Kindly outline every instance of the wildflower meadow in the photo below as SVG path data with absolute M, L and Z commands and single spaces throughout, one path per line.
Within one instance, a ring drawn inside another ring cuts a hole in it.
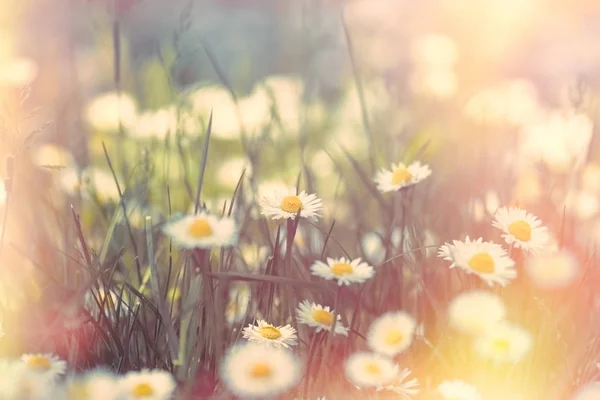
M 249 1 L 225 0 L 3 0 L 0 14 L 0 216 L 0 400 L 188 400 L 203 399 L 600 400 L 600 202 L 600 144 L 597 133 L 600 87 L 600 6 L 591 0 L 563 3 L 546 0 L 463 1 L 345 0 Z

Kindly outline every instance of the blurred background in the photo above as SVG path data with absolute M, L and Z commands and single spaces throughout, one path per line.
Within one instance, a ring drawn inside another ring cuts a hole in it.
M 25 296 L 28 300 L 54 298 L 53 279 L 76 287 L 76 274 L 65 273 L 72 260 L 64 255 L 82 252 L 70 205 L 80 214 L 82 229 L 93 254 L 101 251 L 121 189 L 127 202 L 129 224 L 142 231 L 145 215 L 160 223 L 173 213 L 191 210 L 209 117 L 213 113 L 210 148 L 202 196 L 209 209 L 218 213 L 229 199 L 245 169 L 245 187 L 238 218 L 260 219 L 250 199 L 275 184 L 294 185 L 301 174 L 304 189 L 325 199 L 323 231 L 335 219 L 337 237 L 345 249 L 374 263 L 382 262 L 385 219 L 372 197 L 372 175 L 393 162 L 419 160 L 432 165 L 433 178 L 411 198 L 411 236 L 421 243 L 437 244 L 469 234 L 476 237 L 489 231 L 489 218 L 500 205 L 517 204 L 528 208 L 582 253 L 600 240 L 600 156 L 596 131 L 600 79 L 600 1 L 559 2 L 548 0 L 443 0 L 429 1 L 377 0 L 3 0 L 0 9 L 0 175 L 6 179 L 9 193 L 0 191 L 0 210 L 11 210 L 3 221 L 6 247 L 0 257 L 12 286 L 29 288 L 22 295 L 6 290 L 0 296 L 5 307 Z M 245 266 L 261 262 L 261 247 L 269 243 L 255 236 L 239 250 Z M 142 233 L 132 234 L 116 229 L 108 254 L 118 254 L 122 243 L 133 238 L 144 244 Z M 318 249 L 324 238 L 305 235 L 302 247 Z M 585 303 L 597 308 L 600 299 L 591 289 Z M 111 162 L 120 184 L 116 186 L 107 159 Z M 133 263 L 134 255 L 126 253 L 126 263 Z M 406 261 L 422 265 L 424 259 Z

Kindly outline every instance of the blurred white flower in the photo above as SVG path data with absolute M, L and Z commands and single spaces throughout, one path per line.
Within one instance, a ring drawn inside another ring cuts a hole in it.
M 456 92 L 458 88 L 458 81 L 455 73 L 452 69 L 449 68 L 445 69 L 424 70 L 414 72 L 411 78 L 410 83 L 412 88 L 416 93 L 442 100 L 452 97 Z
M 525 165 L 542 161 L 555 172 L 566 172 L 579 167 L 585 161 L 592 136 L 593 124 L 590 118 L 583 114 L 573 113 L 552 112 L 532 123 L 525 125 L 521 132 L 520 156 Z
M 301 113 L 304 106 L 303 101 L 304 86 L 302 80 L 289 76 L 269 76 L 263 83 L 272 99 L 272 105 L 282 125 L 283 135 L 295 135 L 299 131 L 301 120 Z
M 241 128 L 239 116 L 235 103 L 229 91 L 225 88 L 218 85 L 202 87 L 193 92 L 189 98 L 195 113 L 201 116 L 205 123 L 208 124 L 210 114 L 212 109 L 213 115 L 211 137 L 223 140 L 234 140 L 240 137 Z
M 460 332 L 469 335 L 479 335 L 483 333 L 488 329 L 505 319 L 507 311 L 503 301 L 498 295 L 487 291 L 479 290 L 472 290 L 457 295 L 450 303 L 448 307 L 448 317 L 450 326 Z
M 479 391 L 472 385 L 461 380 L 446 380 L 441 383 L 437 388 L 437 392 L 441 395 L 444 400 L 483 400 L 483 397 Z
M 203 211 L 197 214 L 190 214 L 179 218 L 175 218 L 164 225 L 163 232 L 172 239 L 175 243 L 183 248 L 188 249 L 200 248 L 207 249 L 217 246 L 231 246 L 237 243 L 238 237 L 237 227 L 235 222 L 232 218 L 226 217 L 218 217 Z
M 68 400 L 118 400 L 118 378 L 110 372 L 98 369 L 73 377 L 69 377 L 59 389 L 59 395 L 53 398 Z
M 405 351 L 412 343 L 416 327 L 416 321 L 412 316 L 405 312 L 401 311 L 389 312 L 378 317 L 370 326 L 367 333 L 367 343 L 370 349 L 378 353 L 388 356 L 393 357 Z
M 414 63 L 425 68 L 434 69 L 437 67 L 443 67 L 452 66 L 457 62 L 459 54 L 458 48 L 455 41 L 448 36 L 436 33 L 432 33 L 416 38 L 412 44 L 411 55 Z
M 526 123 L 538 118 L 541 112 L 541 107 L 538 102 L 538 97 L 536 88 L 531 82 L 521 79 L 516 79 L 503 82 L 474 94 L 467 102 L 464 108 L 465 114 L 470 118 L 479 122 L 502 123 L 509 123 L 514 125 L 518 125 Z
M 558 251 L 549 252 L 528 257 L 525 262 L 525 271 L 535 284 L 543 288 L 552 288 L 563 287 L 571 283 L 576 277 L 579 271 L 579 264 L 576 258 L 567 251 Z
M 172 375 L 166 371 L 157 369 L 153 370 L 142 369 L 141 371 L 129 371 L 118 381 L 118 385 L 120 396 L 123 400 L 169 400 L 176 388 L 176 382 Z
M 374 264 L 378 264 L 384 261 L 385 253 L 385 249 L 382 242 L 381 236 L 376 232 L 366 232 L 361 238 L 361 245 L 365 258 L 369 261 Z
M 365 352 L 358 352 L 349 356 L 344 365 L 345 375 L 352 383 L 361 388 L 375 387 L 384 387 L 390 385 L 398 375 L 399 369 L 398 365 L 390 358 L 381 354 Z
M 119 121 L 125 130 L 133 126 L 137 121 L 137 107 L 133 98 L 125 93 L 109 92 L 100 95 L 91 100 L 86 106 L 85 113 L 85 118 L 90 127 L 98 131 L 112 133 L 119 131 Z
M 490 327 L 482 335 L 475 339 L 474 348 L 481 357 L 491 360 L 496 363 L 505 363 L 503 362 L 514 363 L 519 362 L 529 351 L 533 343 L 533 339 L 530 333 L 520 326 L 506 321 L 503 321 L 495 326 Z
M 274 398 L 286 392 L 296 385 L 301 378 L 302 369 L 298 359 L 290 350 L 269 346 L 262 346 L 252 343 L 238 345 L 229 349 L 222 361 L 220 368 L 220 375 L 225 386 L 239 398 Z
M 598 193 L 600 192 L 600 164 L 596 163 L 588 163 L 584 168 L 580 176 L 581 189 L 584 191 Z
M 596 193 L 585 190 L 581 190 L 577 191 L 570 191 L 567 195 L 564 201 L 564 206 L 568 212 L 576 216 L 582 220 L 587 220 L 597 215 L 600 208 L 600 202 Z
M 311 169 L 314 174 L 319 178 L 328 179 L 332 178 L 335 170 L 335 166 L 333 162 L 329 156 L 324 150 L 318 150 L 313 153 L 312 158 L 310 162 Z
M 32 83 L 35 78 L 37 77 L 39 68 L 36 62 L 28 58 L 18 57 L 19 58 L 3 59 L 0 65 L 0 86 L 10 86 L 21 87 Z
M 240 157 L 227 160 L 222 163 L 217 172 L 216 176 L 218 183 L 231 189 L 235 188 L 244 170 L 246 170 L 244 175 L 246 178 L 252 174 L 252 166 L 249 159 Z
M 60 146 L 52 144 L 44 144 L 39 146 L 38 146 L 32 150 L 32 161 L 36 166 L 43 167 L 56 167 L 71 168 L 76 164 L 71 153 L 66 149 Z

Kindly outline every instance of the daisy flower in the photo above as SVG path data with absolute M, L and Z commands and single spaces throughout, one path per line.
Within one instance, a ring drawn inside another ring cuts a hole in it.
M 531 334 L 521 326 L 504 321 L 495 326 L 491 327 L 482 335 L 477 338 L 474 343 L 474 347 L 476 351 L 481 357 L 492 360 L 497 363 L 508 362 L 515 363 L 519 361 L 527 354 L 531 347 L 533 342 Z
M 467 235 L 465 242 L 455 240 L 452 244 L 447 243 L 439 247 L 438 256 L 447 260 L 452 261 L 450 268 L 458 266 L 469 274 L 474 274 L 478 276 L 482 279 L 491 287 L 496 282 L 502 286 L 508 285 L 509 281 L 517 277 L 517 273 L 514 267 L 515 263 L 512 259 L 508 257 L 507 252 L 499 245 L 492 242 L 483 242 L 482 237 L 472 242 Z
M 182 247 L 187 249 L 200 248 L 208 249 L 214 246 L 231 246 L 237 243 L 238 235 L 235 221 L 231 218 L 226 217 L 218 218 L 203 211 L 196 215 L 188 215 L 173 220 L 169 222 L 164 226 L 163 231 L 167 236 L 171 237 L 173 241 Z
M 469 335 L 480 335 L 491 326 L 496 324 L 505 319 L 507 311 L 503 300 L 497 295 L 493 293 L 481 290 L 472 290 L 458 295 L 449 303 L 448 312 L 449 323 L 451 327 L 460 332 Z
M 525 270 L 527 274 L 537 286 L 545 288 L 552 288 L 563 287 L 571 283 L 577 276 L 579 269 L 579 264 L 576 258 L 566 251 L 558 251 L 550 253 L 542 254 L 537 254 L 526 259 L 525 264 Z
M 260 205 L 262 209 L 261 214 L 274 219 L 295 219 L 296 215 L 300 212 L 300 216 L 312 220 L 316 221 L 322 208 L 322 200 L 314 194 L 308 194 L 304 191 L 297 193 L 295 188 L 281 188 L 275 187 L 271 192 L 262 196 L 259 201 Z
M 386 386 L 381 386 L 377 387 L 377 391 L 385 390 L 394 392 L 402 398 L 402 399 L 407 400 L 412 396 L 416 395 L 420 392 L 418 379 L 414 378 L 405 382 L 405 381 L 411 373 L 411 370 L 406 368 L 398 372 L 392 383 Z
M 66 370 L 67 366 L 65 361 L 61 360 L 56 356 L 48 353 L 49 354 L 25 354 L 21 356 L 21 360 L 25 363 L 28 371 L 34 373 L 38 374 L 50 379 L 55 379 L 64 374 Z
M 41 374 L 30 370 L 25 363 L 18 359 L 0 359 L 0 398 L 4 400 L 16 400 L 20 399 L 41 400 L 45 399 L 49 400 L 55 398 L 50 396 L 55 391 L 55 381 L 51 375 Z
M 574 396 L 573 396 L 572 400 L 595 400 L 600 398 L 600 381 L 595 381 L 585 385 L 578 389 Z
M 500 229 L 504 232 L 501 236 L 505 239 L 506 243 L 527 251 L 534 251 L 543 249 L 548 244 L 550 237 L 547 227 L 543 226 L 541 221 L 532 214 L 525 211 L 525 210 L 514 207 L 504 207 L 497 210 L 494 217 L 493 226 Z
M 443 399 L 450 400 L 482 400 L 483 397 L 479 391 L 472 385 L 461 380 L 451 380 L 442 382 L 437 388 L 437 392 L 441 395 Z
M 281 326 L 276 326 L 269 324 L 263 320 L 258 320 L 256 325 L 251 324 L 243 330 L 243 337 L 252 342 L 255 342 L 261 344 L 272 345 L 276 347 L 282 346 L 288 348 L 297 344 L 297 339 L 296 330 L 291 325 Z
M 382 387 L 390 385 L 398 375 L 398 367 L 393 360 L 385 356 L 368 352 L 357 352 L 348 357 L 344 365 L 345 375 L 352 383 L 361 388 L 370 387 Z
M 327 280 L 337 280 L 338 286 L 349 285 L 352 283 L 362 283 L 371 278 L 372 278 L 375 273 L 374 268 L 358 258 L 351 261 L 343 257 L 338 259 L 327 258 L 327 264 L 320 261 L 315 262 L 311 267 L 312 274 Z
M 176 388 L 176 383 L 172 375 L 166 371 L 157 369 L 153 370 L 144 369 L 140 371 L 131 371 L 125 374 L 119 381 L 119 391 L 123 400 L 169 400 Z
M 392 357 L 404 351 L 411 345 L 416 327 L 416 322 L 414 318 L 407 313 L 401 311 L 399 312 L 389 312 L 382 315 L 371 324 L 367 333 L 367 342 L 370 349 L 378 353 Z
M 324 306 L 309 302 L 308 299 L 299 304 L 296 311 L 298 322 L 316 328 L 317 333 L 323 330 L 330 331 L 334 320 L 334 310 L 330 310 L 329 306 Z M 341 316 L 338 314 L 336 318 L 337 320 L 335 327 L 335 333 L 340 334 L 344 336 L 348 336 L 348 328 L 344 327 L 341 322 Z
M 275 397 L 293 388 L 299 381 L 301 377 L 301 367 L 296 356 L 288 350 L 271 346 L 262 346 L 251 343 L 235 346 L 229 349 L 220 367 L 220 374 L 224 384 L 232 393 L 241 398 L 252 398 Z
M 423 165 L 418 161 L 416 161 L 407 166 L 403 163 L 393 164 L 391 170 L 382 169 L 375 176 L 374 180 L 377 184 L 378 190 L 384 193 L 399 190 L 405 187 L 413 185 L 420 182 L 429 176 L 432 172 L 428 165 Z
M 119 394 L 117 377 L 110 372 L 99 369 L 99 370 L 92 371 L 80 376 L 69 378 L 62 386 L 59 390 L 63 398 L 70 400 L 116 400 Z

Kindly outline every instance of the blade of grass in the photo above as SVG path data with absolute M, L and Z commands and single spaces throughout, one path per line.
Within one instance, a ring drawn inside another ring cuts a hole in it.
M 167 344 L 171 355 L 171 359 L 176 359 L 179 345 L 172 319 L 167 310 L 160 288 L 159 277 L 158 270 L 154 261 L 154 250 L 152 234 L 152 221 L 150 216 L 147 216 L 145 221 L 146 225 L 146 240 L 148 255 L 149 268 L 151 272 L 152 276 L 151 282 L 152 290 L 157 302 L 158 309 L 161 315 L 163 326 L 165 326 L 167 338 Z
M 211 111 L 208 124 L 204 140 L 204 145 L 201 164 L 200 172 L 198 180 L 197 189 L 195 197 L 195 204 L 194 213 L 197 214 L 199 210 L 200 202 L 200 197 L 203 184 L 205 171 L 206 169 L 210 139 L 212 129 L 213 111 Z

